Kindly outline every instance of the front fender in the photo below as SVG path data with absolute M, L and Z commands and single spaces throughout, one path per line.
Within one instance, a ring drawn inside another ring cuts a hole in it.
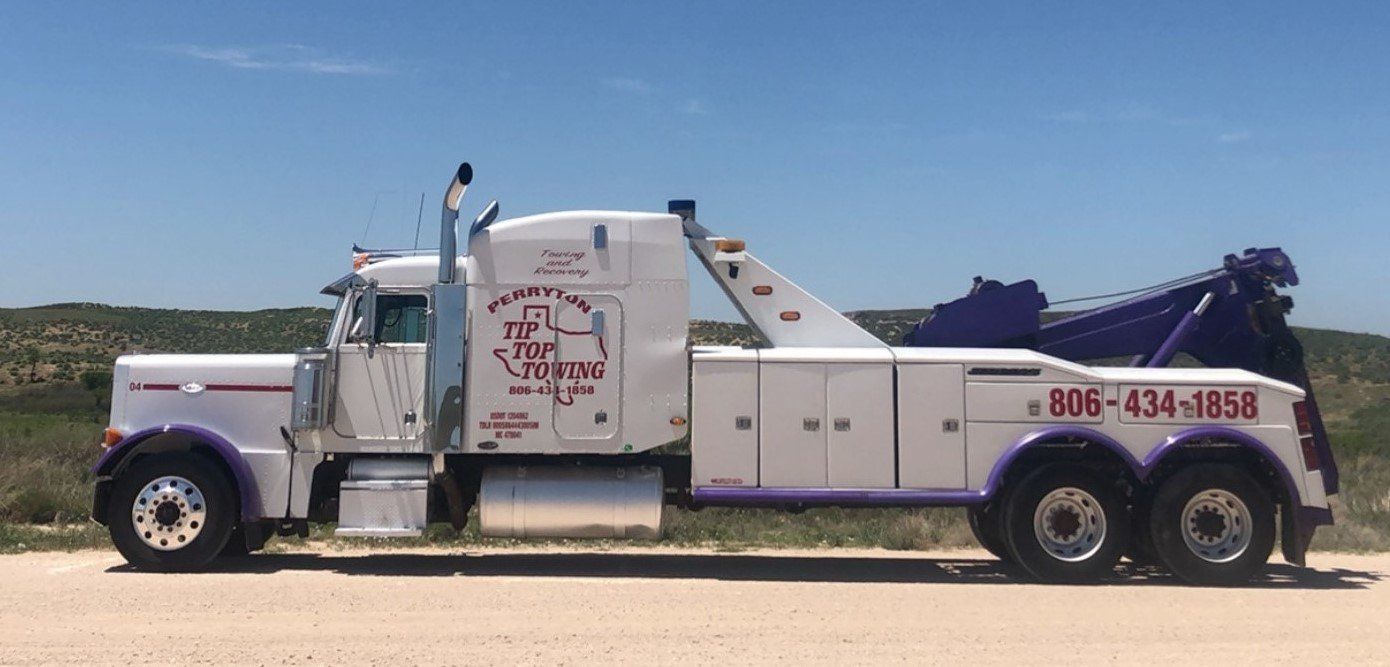
M 262 519 L 264 514 L 254 474 L 246 460 L 235 446 L 220 435 L 202 427 L 185 424 L 167 424 L 138 431 L 125 438 L 118 444 L 104 451 L 92 469 L 92 473 L 98 478 L 94 511 L 98 520 L 103 518 L 104 494 L 109 492 L 109 479 L 121 470 L 136 452 L 149 449 L 152 439 L 169 434 L 180 436 L 182 440 L 207 446 L 230 469 L 239 497 L 242 523 Z

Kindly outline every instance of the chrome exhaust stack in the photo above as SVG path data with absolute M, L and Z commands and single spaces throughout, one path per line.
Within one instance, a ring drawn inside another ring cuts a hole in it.
M 431 310 L 428 329 L 424 437 L 428 450 L 437 453 L 459 450 L 462 446 L 462 432 L 464 405 L 462 388 L 464 375 L 467 285 L 456 281 L 459 206 L 473 177 L 473 169 L 465 161 L 458 168 L 445 193 L 441 217 L 438 283 L 432 287 Z
M 460 204 L 473 177 L 473 171 L 469 163 L 465 162 L 460 165 L 445 194 L 442 209 L 440 239 L 440 262 L 437 282 L 448 285 L 454 281 L 455 266 L 457 253 L 457 222 Z

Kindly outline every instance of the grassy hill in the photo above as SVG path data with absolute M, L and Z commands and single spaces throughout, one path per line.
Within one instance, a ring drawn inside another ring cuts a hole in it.
M 86 469 L 95 456 L 95 439 L 106 418 L 111 364 L 117 355 L 132 352 L 283 352 L 320 342 L 331 313 L 323 308 L 272 309 L 246 312 L 155 309 L 83 303 L 67 303 L 23 309 L 0 309 L 0 462 L 0 551 L 20 538 L 52 543 L 54 532 L 34 532 L 18 524 L 80 521 L 88 510 L 89 484 Z M 1296 330 L 1305 347 L 1307 363 L 1343 470 L 1344 488 L 1337 511 L 1339 526 L 1319 533 L 1315 546 L 1323 548 L 1390 549 L 1390 337 L 1317 329 Z M 969 543 L 959 510 L 824 510 L 794 515 L 754 510 L 721 510 L 674 514 L 668 532 L 678 541 L 730 544 L 853 544 L 911 548 Z M 895 342 L 928 310 L 854 311 L 846 315 L 883 340 Z M 690 324 L 694 344 L 752 344 L 757 340 L 744 324 L 696 320 Z

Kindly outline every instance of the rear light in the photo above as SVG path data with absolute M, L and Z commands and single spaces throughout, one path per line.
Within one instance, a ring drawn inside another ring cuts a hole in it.
M 102 446 L 105 448 L 109 448 L 114 446 L 120 442 L 123 438 L 123 434 L 119 430 L 112 427 L 108 427 L 103 431 L 102 442 Z
M 1306 402 L 1302 401 L 1292 403 L 1296 421 L 1297 430 L 1300 435 L 1308 435 L 1312 433 L 1312 428 Z
M 1320 470 L 1320 461 L 1319 456 L 1313 436 L 1304 436 L 1300 438 L 1300 443 L 1303 455 L 1306 470 L 1310 472 Z
M 1312 433 L 1313 431 L 1306 401 L 1299 401 L 1292 404 L 1306 471 L 1320 471 L 1320 458 L 1317 445 Z

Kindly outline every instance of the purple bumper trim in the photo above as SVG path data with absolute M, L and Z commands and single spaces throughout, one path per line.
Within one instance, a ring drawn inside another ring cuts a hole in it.
M 240 496 L 242 522 L 257 520 L 264 517 L 260 497 L 254 475 L 241 453 L 223 437 L 202 427 L 184 424 L 168 424 L 138 431 L 125 438 L 117 445 L 104 451 L 92 469 L 93 474 L 99 476 L 110 475 L 123 458 L 142 442 L 152 437 L 166 433 L 179 433 L 191 436 L 199 442 L 210 446 L 224 461 L 233 473 Z
M 950 506 L 982 503 L 988 499 L 982 492 L 961 490 L 845 489 L 769 487 L 700 487 L 693 490 L 693 497 L 696 502 L 713 505 L 758 506 L 793 505 L 797 504 L 839 506 Z

